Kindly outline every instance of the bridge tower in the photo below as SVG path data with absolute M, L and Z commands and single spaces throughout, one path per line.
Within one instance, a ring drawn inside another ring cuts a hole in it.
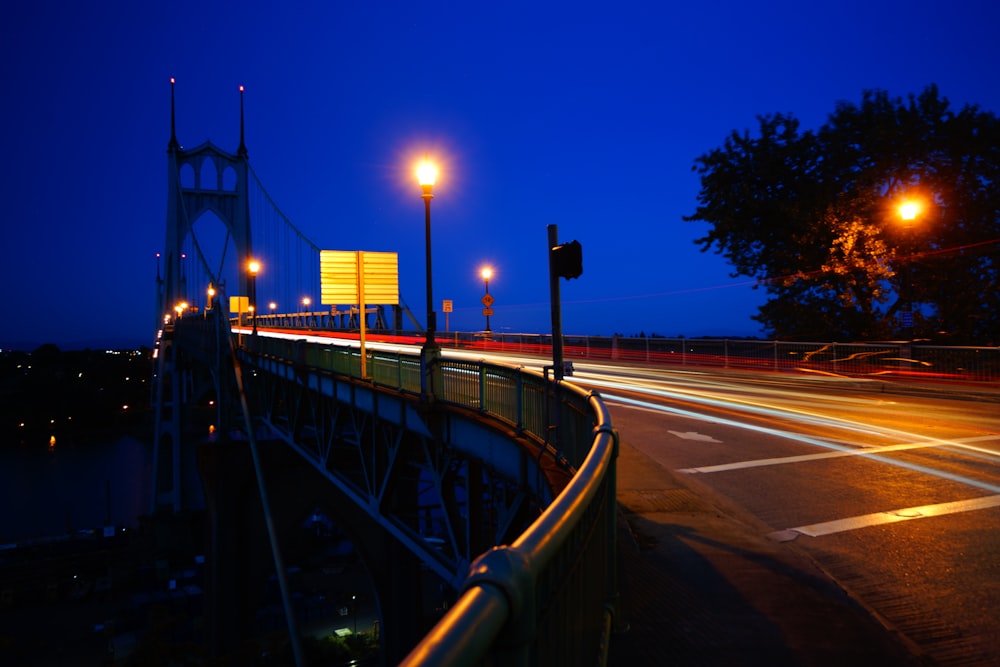
M 224 431 L 229 416 L 235 410 L 234 399 L 228 388 L 230 377 L 226 340 L 220 326 L 228 308 L 223 266 L 211 266 L 195 233 L 194 223 L 209 211 L 221 221 L 236 251 L 232 260 L 238 264 L 236 289 L 229 294 L 248 295 L 250 278 L 243 268 L 252 253 L 249 196 L 249 169 L 244 130 L 243 90 L 240 86 L 240 144 L 235 154 L 222 150 L 208 140 L 193 149 L 184 149 L 177 140 L 173 79 L 171 79 L 171 126 L 168 148 L 166 236 L 163 256 L 165 273 L 157 278 L 157 315 L 162 328 L 159 336 L 153 400 L 155 411 L 152 511 L 168 506 L 174 511 L 197 504 L 200 490 L 196 480 L 186 478 L 194 469 L 194 447 L 183 445 L 186 437 L 188 406 L 210 390 L 214 390 L 217 418 L 213 426 Z M 215 349 L 191 349 L 176 339 L 174 332 L 176 319 L 193 315 L 178 308 L 181 303 L 195 304 L 205 298 L 209 285 L 189 285 L 185 269 L 188 262 L 195 262 L 216 290 L 203 314 L 196 315 L 216 324 Z M 193 247 L 192 258 L 185 257 L 184 247 Z M 200 356 L 199 363 L 191 363 L 192 356 Z

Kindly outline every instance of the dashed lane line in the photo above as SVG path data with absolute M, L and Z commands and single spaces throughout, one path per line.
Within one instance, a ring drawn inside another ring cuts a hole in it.
M 770 533 L 769 537 L 777 541 L 790 541 L 801 535 L 816 537 L 885 524 L 957 513 L 991 508 L 1000 506 L 1000 495 L 992 495 L 964 500 L 879 512 L 836 520 L 807 525 Z

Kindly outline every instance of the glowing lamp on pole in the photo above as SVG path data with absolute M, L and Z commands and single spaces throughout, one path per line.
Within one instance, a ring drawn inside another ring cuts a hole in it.
M 480 273 L 485 283 L 485 294 L 481 301 L 484 304 L 483 313 L 485 317 L 485 335 L 491 334 L 490 319 L 492 312 L 492 305 L 494 301 L 493 297 L 489 294 L 489 281 L 493 274 L 492 268 L 488 266 L 482 268 Z
M 424 201 L 425 219 L 426 305 L 426 315 L 427 321 L 426 334 L 421 356 L 421 383 L 422 395 L 425 399 L 431 397 L 433 385 L 431 376 L 434 360 L 439 354 L 439 349 L 436 342 L 436 315 L 433 309 L 431 224 L 431 200 L 434 196 L 432 192 L 438 173 L 437 167 L 426 158 L 417 166 L 416 174 L 422 193 L 421 197 Z
M 257 296 L 256 291 L 256 285 L 257 275 L 260 270 L 261 266 L 260 262 L 254 259 L 249 259 L 247 267 L 251 280 L 250 284 L 251 288 L 250 303 L 250 307 L 252 323 L 252 331 L 255 336 L 257 333 L 257 321 L 256 317 L 257 307 L 256 300 Z

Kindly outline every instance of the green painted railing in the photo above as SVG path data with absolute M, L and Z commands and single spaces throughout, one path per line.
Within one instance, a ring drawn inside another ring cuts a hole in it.
M 549 381 L 536 372 L 502 365 L 437 358 L 432 365 L 432 398 L 420 395 L 421 362 L 418 355 L 368 351 L 364 377 L 358 348 L 238 334 L 239 344 L 254 352 L 289 359 L 310 368 L 328 370 L 435 403 L 445 409 L 449 406 L 475 410 L 537 440 L 549 456 L 575 472 L 571 480 L 542 514 L 512 544 L 495 547 L 474 561 L 459 599 L 403 663 L 408 666 L 602 664 L 606 658 L 610 630 L 617 603 L 616 546 L 616 472 L 617 440 L 608 412 L 598 395 L 566 382 Z

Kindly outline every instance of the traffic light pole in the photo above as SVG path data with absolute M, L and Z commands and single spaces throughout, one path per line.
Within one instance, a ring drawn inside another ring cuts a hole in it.
M 547 226 L 548 236 L 548 247 L 551 317 L 553 366 L 553 372 L 556 381 L 562 381 L 564 374 L 563 347 L 563 340 L 561 318 L 560 278 L 554 265 L 552 251 L 558 244 L 558 234 L 557 225 L 551 224 Z

